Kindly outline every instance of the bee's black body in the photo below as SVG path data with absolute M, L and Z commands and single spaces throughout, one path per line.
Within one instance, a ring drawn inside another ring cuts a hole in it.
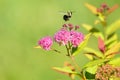
M 66 21 L 70 20 L 68 19 L 71 18 L 71 16 L 65 15 L 64 14 L 63 19 Z
M 66 12 L 68 13 L 64 15 L 63 18 L 65 21 L 69 21 L 70 17 L 71 19 L 72 14 L 71 10 L 70 12 Z

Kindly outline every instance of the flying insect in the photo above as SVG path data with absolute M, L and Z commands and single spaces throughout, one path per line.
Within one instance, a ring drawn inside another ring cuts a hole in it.
M 61 12 L 65 15 L 63 15 L 63 20 L 65 21 L 69 21 L 72 16 L 73 11 L 72 13 L 72 11 L 68 11 L 66 12 Z

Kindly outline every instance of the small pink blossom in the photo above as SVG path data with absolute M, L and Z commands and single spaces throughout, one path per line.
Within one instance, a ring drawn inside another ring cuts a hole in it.
M 70 40 L 73 46 L 73 47 L 77 47 L 84 39 L 84 35 L 82 33 L 74 31 L 71 31 L 70 34 Z
M 75 26 L 75 30 L 79 29 L 81 27 L 77 25 Z
M 52 38 L 48 36 L 46 37 L 45 37 L 41 39 L 38 41 L 38 45 L 40 45 L 43 49 L 48 50 L 50 50 L 53 43 L 52 40 Z
M 70 31 L 74 28 L 73 24 L 69 23 L 68 26 Z
M 102 12 L 105 10 L 102 8 L 97 8 L 97 12 L 103 13 Z
M 67 28 L 67 24 L 63 24 L 63 27 Z
M 103 3 L 102 2 L 101 7 L 105 8 L 109 6 L 105 3 Z
M 54 36 L 54 40 L 61 45 L 61 44 L 66 45 L 68 43 L 70 35 L 69 31 L 65 30 L 66 29 L 61 29 L 61 30 L 57 32 Z

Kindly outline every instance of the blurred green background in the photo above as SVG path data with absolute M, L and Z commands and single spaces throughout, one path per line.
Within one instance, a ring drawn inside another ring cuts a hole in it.
M 62 66 L 64 61 L 68 61 L 70 59 L 61 54 L 57 54 L 54 52 L 49 52 L 39 49 L 34 49 L 33 47 L 37 45 L 37 41 L 42 37 L 48 35 L 53 36 L 55 32 L 59 29 L 64 22 L 62 19 L 62 15 L 58 13 L 60 12 L 58 11 L 69 11 L 67 10 L 75 11 L 75 14 L 74 12 L 72 18 L 70 21 L 71 23 L 80 25 L 83 23 L 91 24 L 92 25 L 96 18 L 88 9 L 84 7 L 84 3 L 87 2 L 96 6 L 99 7 L 101 3 L 106 2 L 109 6 L 113 6 L 116 3 L 120 5 L 120 0 L 0 0 L 0 80 L 69 80 L 69 78 L 68 77 L 58 73 L 51 69 L 51 67 L 56 66 Z M 108 24 L 109 24 L 119 19 L 120 19 L 120 8 L 119 8 L 109 16 L 108 20 Z M 81 66 L 82 66 L 88 61 L 85 57 L 85 56 L 81 54 L 76 57 L 76 59 L 77 63 Z M 98 46 L 93 44 L 97 44 L 96 38 L 92 37 L 89 42 L 89 46 L 91 44 L 94 49 Z M 81 27 L 80 30 L 81 31 L 86 35 L 87 31 Z M 120 38 L 120 33 L 118 29 L 117 33 L 119 34 L 119 40 Z M 60 49 L 64 51 L 64 47 L 60 47 Z M 59 48 L 57 44 L 53 47 Z

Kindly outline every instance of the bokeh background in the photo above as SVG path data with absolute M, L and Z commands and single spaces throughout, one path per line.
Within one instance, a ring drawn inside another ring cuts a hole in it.
M 99 7 L 101 3 L 106 2 L 109 6 L 113 6 L 115 4 L 119 4 L 120 6 L 120 0 L 0 0 L 0 80 L 69 80 L 69 78 L 68 77 L 58 73 L 51 69 L 51 67 L 56 66 L 62 66 L 64 62 L 65 61 L 69 61 L 69 58 L 64 56 L 65 55 L 55 53 L 55 52 L 50 51 L 48 52 L 40 49 L 36 49 L 33 47 L 37 45 L 37 41 L 42 37 L 47 35 L 52 36 L 53 36 L 56 31 L 61 27 L 64 22 L 62 18 L 63 15 L 59 14 L 59 11 L 69 11 L 67 10 L 75 11 L 70 21 L 70 23 L 80 25 L 84 23 L 92 25 L 96 18 L 86 7 L 85 9 L 84 3 L 87 2 L 96 6 Z M 120 8 L 119 8 L 108 17 L 108 25 L 117 20 L 120 19 Z M 77 63 L 82 67 L 88 60 L 84 55 L 80 54 L 76 58 Z M 88 45 L 94 48 L 98 47 L 96 46 L 97 43 L 96 38 L 92 37 L 89 41 Z M 56 43 L 53 47 L 60 49 L 64 52 L 64 47 L 59 47 Z M 85 29 L 81 27 L 79 31 L 82 31 L 85 35 L 87 32 Z M 119 36 L 119 40 L 120 38 L 120 34 L 119 29 L 117 32 Z

